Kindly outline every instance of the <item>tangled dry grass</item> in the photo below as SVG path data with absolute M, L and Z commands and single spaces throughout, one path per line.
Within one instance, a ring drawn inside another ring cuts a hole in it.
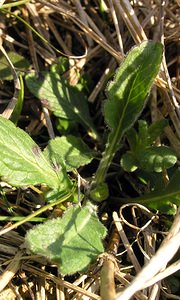
M 19 1 L 19 6 L 7 6 L 12 2 L 0 0 L 0 6 L 5 10 L 1 12 L 0 27 L 0 43 L 1 51 L 6 56 L 7 49 L 18 51 L 29 59 L 33 69 L 37 72 L 49 67 L 61 54 L 69 58 L 70 68 L 65 75 L 71 85 L 75 85 L 78 80 L 78 73 L 88 75 L 93 81 L 92 88 L 89 92 L 88 100 L 93 113 L 96 111 L 96 121 L 101 113 L 101 103 L 103 91 L 109 78 L 128 51 L 136 44 L 148 39 L 161 41 L 164 45 L 165 53 L 160 74 L 156 79 L 150 98 L 147 115 L 152 122 L 165 117 L 169 119 L 169 125 L 165 129 L 165 138 L 180 157 L 180 124 L 179 97 L 180 78 L 179 1 L 141 0 L 109 0 L 103 1 L 55 0 Z M 143 300 L 174 299 L 180 299 L 177 291 L 173 292 L 171 285 L 166 278 L 178 271 L 180 267 L 180 262 L 176 254 L 180 243 L 180 210 L 170 221 L 171 227 L 167 228 L 163 222 L 163 216 L 158 216 L 140 205 L 128 204 L 121 207 L 119 212 L 114 208 L 110 221 L 106 211 L 101 208 L 101 219 L 106 215 L 105 223 L 111 224 L 106 242 L 106 253 L 100 257 L 96 264 L 92 266 L 88 273 L 65 278 L 58 274 L 56 266 L 48 264 L 43 258 L 27 254 L 23 247 L 25 232 L 32 227 L 32 223 L 26 223 L 17 228 L 17 223 L 13 224 L 2 221 L 2 230 L 0 234 L 0 261 L 1 265 L 0 286 L 0 299 L 98 299 L 107 300 L 116 299 L 120 300 L 133 299 Z M 42 128 L 46 127 L 51 138 L 54 134 L 49 112 L 44 107 L 40 108 L 32 97 L 28 93 L 25 97 L 25 106 L 21 118 L 21 122 L 26 125 L 26 130 L 37 139 L 42 132 Z M 37 203 L 31 201 L 35 197 L 32 190 L 25 191 L 13 189 L 9 189 L 6 201 L 1 194 L 1 215 L 9 213 L 12 208 L 16 215 L 26 216 L 37 209 Z M 14 109 L 20 85 L 12 66 L 11 70 L 14 79 L 11 87 L 2 81 L 0 94 L 2 115 L 9 119 Z M 128 208 L 131 215 L 127 221 L 123 214 Z M 15 16 L 20 17 L 33 27 L 28 27 Z M 98 127 L 103 132 L 101 116 Z M 52 209 L 47 212 L 48 217 L 55 213 Z M 32 28 L 36 30 L 40 37 L 33 33 Z

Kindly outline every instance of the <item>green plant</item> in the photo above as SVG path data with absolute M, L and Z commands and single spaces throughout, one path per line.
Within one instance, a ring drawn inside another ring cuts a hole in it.
M 161 134 L 164 128 L 167 124 L 167 120 L 160 120 L 148 127 L 147 122 L 139 119 L 138 123 L 139 129 L 138 133 L 133 127 L 127 133 L 127 139 L 130 146 L 130 150 L 123 155 L 121 159 L 121 165 L 125 171 L 132 172 L 139 168 L 145 171 L 150 172 L 155 172 L 159 173 L 171 167 L 175 164 L 177 160 L 176 156 L 174 152 L 170 147 L 164 146 L 160 146 L 158 147 L 153 144 L 158 136 Z
M 107 100 L 104 106 L 104 117 L 110 129 L 107 144 L 95 176 L 90 182 L 90 188 L 84 196 L 85 200 L 82 208 L 77 204 L 73 204 L 65 213 L 62 218 L 53 219 L 36 226 L 27 233 L 26 240 L 27 248 L 32 252 L 46 256 L 50 260 L 57 263 L 59 270 L 63 275 L 70 274 L 87 269 L 88 265 L 104 250 L 102 240 L 106 234 L 106 228 L 102 225 L 97 216 L 97 206 L 92 203 L 100 202 L 108 198 L 108 187 L 105 180 L 108 169 L 124 135 L 133 125 L 143 110 L 151 86 L 159 70 L 162 57 L 162 44 L 153 42 L 144 42 L 140 45 L 132 49 L 118 70 L 113 81 L 107 87 Z M 0 171 L 1 179 L 15 187 L 34 185 L 46 185 L 49 189 L 50 195 L 45 195 L 46 201 L 57 201 L 61 202 L 67 200 L 77 202 L 76 190 L 76 182 L 72 181 L 68 173 L 90 162 L 96 154 L 89 149 L 80 138 L 70 135 L 56 138 L 50 141 L 44 151 L 22 130 L 18 128 L 10 121 L 0 117 L 0 148 L 1 152 L 0 161 Z M 94 139 L 99 138 L 89 113 L 85 95 L 77 87 L 72 87 L 52 68 L 50 73 L 44 73 L 38 77 L 34 74 L 26 75 L 26 83 L 30 91 L 46 105 L 57 118 L 76 121 L 92 132 Z M 150 207 L 168 212 L 169 207 L 180 202 L 180 191 L 178 183 L 180 175 L 177 169 L 170 183 L 161 195 L 151 193 L 138 201 Z M 151 145 L 154 129 L 148 131 L 151 138 L 146 145 Z M 71 256 L 71 264 L 67 263 Z

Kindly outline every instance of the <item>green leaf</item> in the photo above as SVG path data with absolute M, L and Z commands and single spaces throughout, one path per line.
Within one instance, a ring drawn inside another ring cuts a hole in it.
M 30 65 L 28 61 L 22 56 L 19 54 L 15 52 L 9 52 L 7 53 L 10 60 L 14 66 L 18 74 L 21 73 L 21 74 L 28 69 Z M 11 70 L 7 61 L 5 57 L 3 56 L 1 56 L 0 59 L 0 79 L 5 80 L 13 80 L 13 76 L 12 75 Z
M 59 58 L 58 56 L 57 63 L 52 65 L 51 66 L 51 73 L 56 73 L 60 75 L 63 75 L 67 70 L 68 72 L 69 66 L 69 61 L 67 57 L 60 56 Z
M 163 178 L 162 173 L 148 172 L 145 171 L 141 169 L 137 169 L 139 170 L 136 170 L 136 175 L 141 184 L 146 185 L 148 189 L 149 190 L 153 191 L 158 190 L 164 190 L 165 186 L 166 186 L 164 181 Z
M 173 175 L 170 179 L 170 183 L 166 186 L 160 181 L 159 174 L 156 174 L 156 179 L 159 183 L 159 188 L 154 191 L 144 195 L 140 197 L 132 198 L 117 198 L 116 201 L 121 203 L 138 203 L 144 205 L 149 208 L 151 209 L 158 210 L 162 213 L 172 215 L 176 214 L 177 210 L 177 206 L 179 206 L 180 204 L 180 168 L 176 169 Z
M 124 154 L 121 159 L 121 165 L 124 170 L 128 172 L 133 172 L 138 168 L 139 168 L 147 172 L 155 172 L 159 173 L 171 167 L 176 163 L 177 159 L 176 155 L 172 149 L 168 147 L 164 146 L 158 147 L 152 146 L 144 149 L 137 151 L 133 153 L 129 151 Z
M 167 187 L 163 190 L 162 189 L 158 191 L 152 192 L 144 196 L 132 199 L 128 199 L 129 202 L 133 202 L 140 203 L 147 206 L 152 209 L 159 210 L 164 213 L 169 214 L 175 214 L 176 212 L 174 205 L 180 205 L 180 168 L 178 168 L 170 180 L 170 182 Z
M 133 152 L 137 151 L 136 150 L 136 148 L 138 144 L 138 135 L 135 129 L 134 128 L 130 128 L 127 132 L 126 135 L 128 142 L 130 146 L 130 148 L 132 151 Z
M 105 120 L 110 128 L 111 131 L 107 145 L 95 177 L 95 181 L 97 185 L 103 182 L 108 168 L 118 148 L 120 140 L 121 140 L 124 134 L 134 123 L 141 113 L 145 105 L 148 94 L 152 84 L 159 71 L 162 58 L 163 48 L 162 44 L 150 41 L 146 41 L 131 50 L 118 70 L 113 81 L 109 85 L 107 89 L 107 100 L 104 107 L 104 112 Z
M 151 86 L 154 80 L 158 73 L 162 58 L 163 47 L 161 43 L 158 43 L 150 41 L 146 41 L 131 50 L 124 61 L 121 65 L 117 72 L 113 81 L 109 85 L 107 89 L 107 97 L 108 99 L 105 104 L 104 109 L 105 119 L 110 128 L 114 131 L 119 133 L 120 138 L 126 130 L 133 125 L 136 120 L 144 107 L 147 96 Z
M 0 116 L 0 175 L 2 180 L 12 185 L 17 187 L 30 185 L 41 184 L 45 184 L 50 187 L 56 189 L 60 186 L 61 183 L 58 175 L 53 169 L 50 164 L 46 159 L 38 146 L 31 138 L 28 134 L 19 128 L 16 128 L 14 124 L 10 121 Z
M 50 158 L 52 155 L 56 155 L 56 160 L 64 163 L 65 166 L 67 171 L 71 171 L 89 163 L 90 163 L 93 158 L 92 152 L 88 147 L 82 140 L 83 139 L 74 136 L 68 135 L 70 136 L 57 137 L 49 142 L 49 143 L 44 152 L 45 156 Z
M 148 131 L 148 125 L 146 121 L 144 120 L 138 120 L 138 139 L 136 147 L 136 151 L 142 151 L 142 149 L 146 148 L 144 147 L 150 146 L 149 136 Z
M 144 170 L 148 172 L 158 172 L 158 173 L 171 167 L 176 163 L 177 159 L 177 158 L 173 150 L 166 146 L 154 147 L 153 146 L 148 148 L 143 151 L 138 153 L 137 158 L 137 159 L 139 163 L 139 167 Z
M 89 264 L 95 260 L 98 255 L 104 251 L 102 240 L 106 234 L 106 229 L 100 222 L 96 214 L 95 209 L 91 204 L 89 204 L 81 209 L 79 206 L 73 206 L 67 210 L 62 218 L 53 219 L 35 227 L 28 232 L 26 236 L 26 241 L 27 247 L 34 253 L 45 256 L 51 261 L 57 263 L 60 273 L 64 275 L 86 270 Z
M 176 163 L 177 159 L 175 154 L 173 150 L 168 147 L 163 146 L 159 147 L 151 146 L 151 145 L 160 134 L 162 133 L 163 129 L 167 124 L 166 120 L 160 120 L 153 124 L 148 128 L 147 122 L 143 120 L 138 120 L 138 134 L 134 128 L 129 129 L 126 134 L 131 151 L 129 151 L 122 156 L 121 161 L 121 166 L 125 171 L 132 172 L 139 168 L 147 172 L 160 172 L 171 167 Z
M 94 135 L 97 135 L 89 113 L 87 99 L 84 94 L 84 93 L 80 91 L 75 87 L 70 86 L 64 79 L 58 76 L 58 74 L 52 73 L 46 73 L 44 72 L 38 77 L 33 73 L 26 75 L 26 82 L 27 86 L 31 93 L 41 100 L 41 101 L 47 108 L 53 112 L 55 116 L 60 117 L 66 119 L 75 120 L 79 123 L 83 125 L 87 128 L 92 128 Z

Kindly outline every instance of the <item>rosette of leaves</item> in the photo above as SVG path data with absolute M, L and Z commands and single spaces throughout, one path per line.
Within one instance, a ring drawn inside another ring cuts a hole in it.
M 163 49 L 161 43 L 150 42 L 146 41 L 131 50 L 118 70 L 114 79 L 109 85 L 107 89 L 107 100 L 104 107 L 104 112 L 105 120 L 111 130 L 109 136 L 108 141 L 97 171 L 95 175 L 95 182 L 96 190 L 91 190 L 89 196 L 95 201 L 101 201 L 108 197 L 108 190 L 105 181 L 105 177 L 110 164 L 119 146 L 119 143 L 125 133 L 134 123 L 144 108 L 149 90 L 159 70 L 161 62 Z M 26 237 L 26 243 L 28 247 L 32 252 L 45 256 L 50 260 L 57 263 L 60 272 L 64 275 L 86 270 L 89 264 L 96 259 L 97 256 L 104 251 L 102 240 L 106 234 L 106 228 L 99 222 L 95 206 L 88 202 L 81 208 L 77 205 L 72 207 L 66 212 L 62 218 L 55 220 L 50 220 L 46 223 L 40 225 L 29 231 Z M 79 100 L 79 96 L 75 100 L 74 90 L 71 94 L 74 102 L 70 101 L 69 94 L 71 90 L 60 81 L 57 82 L 57 77 L 54 73 L 53 75 L 45 75 L 44 80 L 37 82 L 34 76 L 30 76 L 26 77 L 26 82 L 29 88 L 41 99 L 45 97 L 47 100 L 47 90 L 51 98 L 53 92 L 58 91 L 57 95 L 51 104 L 51 109 L 57 115 L 57 111 L 62 111 L 62 105 L 68 115 L 67 118 L 72 114 L 73 119 L 76 112 L 76 117 L 87 126 L 87 120 L 86 115 L 80 113 Z M 70 169 L 73 168 L 73 161 L 67 160 L 66 151 L 61 159 L 69 164 Z M 48 160 L 51 153 L 51 149 L 47 149 L 46 154 Z M 51 147 L 55 149 L 57 145 L 51 143 Z M 63 96 L 65 91 L 68 96 L 68 98 Z M 70 139 L 63 142 L 69 144 Z M 59 100 L 60 106 L 56 106 Z M 52 109 L 52 104 L 56 105 Z

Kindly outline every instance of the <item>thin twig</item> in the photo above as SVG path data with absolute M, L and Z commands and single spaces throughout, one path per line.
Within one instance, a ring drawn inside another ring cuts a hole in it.
M 118 216 L 119 215 L 115 212 L 113 212 L 113 218 L 118 231 L 120 235 L 122 241 L 127 251 L 128 255 L 130 259 L 133 264 L 136 271 L 137 272 L 139 272 L 141 269 L 141 267 L 135 255 L 131 245 L 130 244 L 127 238 L 123 229 L 123 227 L 121 223 L 122 222 Z
M 0 45 L 0 50 L 5 57 L 9 65 L 11 72 L 13 76 L 14 82 L 14 94 L 8 105 L 5 110 L 2 114 L 2 116 L 8 119 L 10 118 L 17 103 L 18 99 L 18 95 L 20 91 L 21 87 L 20 81 L 18 76 L 12 63 L 8 56 L 7 52 L 6 51 L 2 45 Z
M 135 293 L 140 290 L 148 287 L 149 285 L 148 281 L 156 275 L 161 271 L 161 269 L 165 268 L 167 264 L 177 251 L 180 245 L 180 224 L 179 220 L 180 214 L 180 206 L 172 226 L 167 236 L 162 243 L 160 247 L 156 253 L 146 266 L 144 266 L 142 270 L 136 277 L 130 285 L 130 286 L 125 289 L 122 293 L 118 294 L 116 299 L 119 300 L 127 300 L 131 298 L 134 294 Z M 163 261 L 162 259 L 163 256 Z
M 18 251 L 17 253 L 12 260 L 5 270 L 0 276 L 0 293 L 3 290 L 12 279 L 19 269 L 20 265 L 20 258 L 22 257 L 23 253 L 22 251 Z

